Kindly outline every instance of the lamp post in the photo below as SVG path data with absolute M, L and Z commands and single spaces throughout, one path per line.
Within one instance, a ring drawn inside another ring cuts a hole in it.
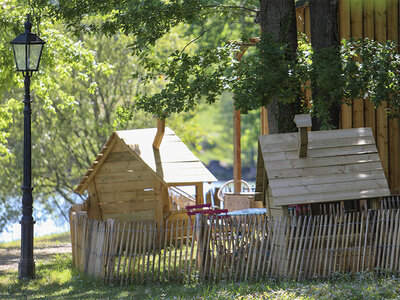
M 24 99 L 24 138 L 23 161 L 23 182 L 22 189 L 23 193 L 22 202 L 22 218 L 20 222 L 21 226 L 21 258 L 19 263 L 18 274 L 18 279 L 31 279 L 35 277 L 35 264 L 33 256 L 33 227 L 35 222 L 33 219 L 33 201 L 32 192 L 33 188 L 31 184 L 31 117 L 30 78 L 34 71 L 38 71 L 43 45 L 46 43 L 35 34 L 31 33 L 32 25 L 28 14 L 25 24 L 25 32 L 17 37 L 11 42 L 13 49 L 15 59 L 16 69 L 22 73 L 24 77 L 25 94 Z

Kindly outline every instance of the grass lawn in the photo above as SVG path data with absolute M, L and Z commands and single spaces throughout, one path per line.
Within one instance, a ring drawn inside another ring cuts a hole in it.
M 341 275 L 323 282 L 317 280 L 297 282 L 291 281 L 277 281 L 271 280 L 254 283 L 236 283 L 224 282 L 216 284 L 203 284 L 179 285 L 175 284 L 167 285 L 158 285 L 154 284 L 127 286 L 109 286 L 100 281 L 81 274 L 72 267 L 71 254 L 65 253 L 57 255 L 51 254 L 36 261 L 36 279 L 31 281 L 18 281 L 16 269 L 0 271 L 0 299 L 387 299 L 400 298 L 400 280 L 388 278 L 382 279 L 377 278 L 370 274 Z M 35 247 L 53 247 L 68 242 L 68 234 L 63 234 L 35 239 Z M 14 249 L 19 246 L 19 242 L 0 244 L 0 249 Z

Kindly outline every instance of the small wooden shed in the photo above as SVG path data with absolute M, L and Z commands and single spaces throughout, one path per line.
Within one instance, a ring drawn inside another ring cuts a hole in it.
M 203 183 L 217 180 L 169 127 L 162 127 L 162 134 L 158 135 L 157 128 L 130 130 L 113 132 L 101 150 L 96 159 L 76 188 L 76 193 L 83 194 L 88 190 L 88 197 L 85 203 L 89 218 L 103 220 L 112 219 L 132 221 L 143 220 L 155 220 L 159 222 L 177 215 L 185 216 L 187 211 L 175 211 L 169 192 L 171 188 L 190 185 L 195 187 L 196 196 L 192 204 L 203 204 Z M 180 190 L 175 188 L 175 192 Z
M 378 154 L 371 128 L 364 128 L 318 131 L 308 131 L 307 128 L 312 125 L 310 115 L 297 115 L 295 119 L 299 132 L 294 133 L 263 135 L 259 137 L 258 162 L 256 185 L 256 200 L 263 200 L 270 213 L 277 216 L 286 214 L 288 205 L 293 205 L 351 200 L 374 199 L 391 195 L 388 186 Z

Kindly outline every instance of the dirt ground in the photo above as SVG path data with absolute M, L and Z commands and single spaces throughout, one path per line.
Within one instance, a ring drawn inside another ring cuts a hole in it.
M 12 248 L 4 249 L 0 248 L 0 272 L 11 269 L 18 270 L 18 263 L 20 259 L 20 247 L 14 247 Z M 35 247 L 34 252 L 35 262 L 36 264 L 44 260 L 50 259 L 53 256 L 57 254 L 67 253 L 71 252 L 71 243 L 66 243 L 64 244 L 59 244 L 55 246 L 45 247 Z

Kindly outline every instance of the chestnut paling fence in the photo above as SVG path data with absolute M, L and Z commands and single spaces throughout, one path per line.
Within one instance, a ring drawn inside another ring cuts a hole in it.
M 188 220 L 177 220 L 163 224 L 152 222 L 118 222 L 114 220 L 102 221 L 88 219 L 84 212 L 70 212 L 73 264 L 83 272 L 104 279 L 107 283 L 122 284 L 147 281 L 164 282 L 181 281 L 258 280 L 265 278 L 291 278 L 298 279 L 319 277 L 326 278 L 336 272 L 342 273 L 367 271 L 398 276 L 400 271 L 400 209 L 395 209 L 369 210 L 365 213 L 352 213 L 312 216 L 297 216 L 286 218 L 269 219 L 265 216 L 240 216 L 232 217 L 198 216 L 192 223 Z

